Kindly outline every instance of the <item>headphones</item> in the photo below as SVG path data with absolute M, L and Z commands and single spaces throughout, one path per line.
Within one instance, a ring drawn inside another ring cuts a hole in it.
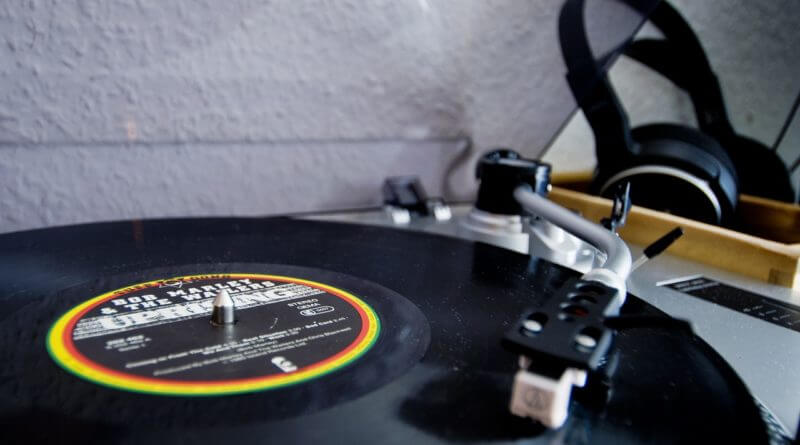
M 592 187 L 596 193 L 610 198 L 623 183 L 631 183 L 631 199 L 636 204 L 673 213 L 708 223 L 727 225 L 732 223 L 739 192 L 780 200 L 792 202 L 794 195 L 788 170 L 776 153 L 757 141 L 737 134 L 729 120 L 720 86 L 697 37 L 682 16 L 667 1 L 655 2 L 623 1 L 652 22 L 664 34 L 664 39 L 645 39 L 623 43 L 619 48 L 626 48 L 625 54 L 656 71 L 690 94 L 697 117 L 699 130 L 682 125 L 661 123 L 644 125 L 631 130 L 627 116 L 605 73 L 604 65 L 622 51 L 613 51 L 598 63 L 591 54 L 583 18 L 584 0 L 567 0 L 561 11 L 559 22 L 559 39 L 568 71 L 567 79 L 573 94 L 584 113 L 595 135 L 598 166 Z

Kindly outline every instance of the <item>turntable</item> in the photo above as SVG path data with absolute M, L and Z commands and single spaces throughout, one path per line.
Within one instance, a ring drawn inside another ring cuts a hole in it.
M 732 367 L 685 322 L 671 317 L 626 289 L 625 276 L 632 266 L 629 249 L 612 231 L 593 224 L 547 200 L 549 166 L 501 153 L 482 160 L 482 193 L 474 211 L 487 213 L 485 204 L 514 206 L 586 240 L 598 255 L 584 273 L 505 247 L 419 231 L 331 221 L 342 215 L 262 218 L 209 218 L 114 222 L 45 229 L 1 235 L 3 311 L 0 338 L 3 365 L 0 404 L 6 438 L 12 442 L 58 441 L 64 443 L 186 442 L 290 443 L 366 441 L 388 443 L 496 442 L 569 443 L 715 441 L 768 442 L 771 434 L 758 403 Z M 453 225 L 446 204 L 433 200 L 430 204 L 432 225 Z M 415 191 L 408 183 L 393 182 L 387 190 Z
M 391 177 L 384 182 L 382 207 L 356 211 L 298 213 L 271 217 L 218 217 L 127 220 L 44 228 L 0 235 L 0 418 L 4 443 L 477 443 L 789 443 L 796 435 L 800 409 L 800 369 L 797 365 L 800 322 L 797 292 L 671 256 L 668 248 L 682 233 L 679 227 L 656 234 L 641 245 L 629 245 L 617 234 L 630 212 L 630 187 L 617 189 L 610 214 L 598 225 L 555 202 L 550 165 L 504 148 L 487 153 L 478 163 L 479 188 L 475 202 L 451 202 L 429 196 L 415 177 Z M 638 14 L 629 24 L 607 27 L 625 41 L 641 24 Z M 569 111 L 551 106 L 548 124 L 560 123 Z M 614 49 L 615 42 L 600 42 L 599 47 Z

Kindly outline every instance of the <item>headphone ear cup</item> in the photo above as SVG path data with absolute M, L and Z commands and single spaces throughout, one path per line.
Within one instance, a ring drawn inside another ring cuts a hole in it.
M 689 145 L 711 156 L 720 163 L 722 167 L 732 174 L 737 185 L 739 180 L 735 163 L 721 144 L 714 138 L 696 129 L 676 124 L 659 123 L 657 124 L 650 124 L 635 128 L 632 132 L 633 139 L 643 145 L 650 146 L 652 142 L 672 140 Z M 692 162 L 691 156 L 683 156 L 687 161 Z
M 621 160 L 609 170 L 600 164 L 596 183 L 601 194 L 608 197 L 612 195 L 618 184 L 631 183 L 631 196 L 633 204 L 673 213 L 712 224 L 728 224 L 732 219 L 738 196 L 736 173 L 731 160 L 716 140 L 694 129 L 672 124 L 651 124 L 634 129 L 631 134 L 637 148 L 634 154 L 627 159 Z
M 773 151 L 763 144 L 753 139 L 737 135 L 734 135 L 722 141 L 723 145 L 733 162 L 735 166 L 739 180 L 739 189 L 741 193 L 787 202 L 794 202 L 794 192 L 789 172 L 783 160 Z

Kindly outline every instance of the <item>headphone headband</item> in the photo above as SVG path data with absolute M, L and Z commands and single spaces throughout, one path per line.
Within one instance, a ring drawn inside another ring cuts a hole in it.
M 563 56 L 568 70 L 567 79 L 574 96 L 583 110 L 595 134 L 597 145 L 608 149 L 597 153 L 598 157 L 614 157 L 636 152 L 636 147 L 630 136 L 630 127 L 627 116 L 606 76 L 606 68 L 623 50 L 633 58 L 660 72 L 678 86 L 688 91 L 692 98 L 700 127 L 704 131 L 722 136 L 733 133 L 727 114 L 718 81 L 712 70 L 701 44 L 689 25 L 675 9 L 665 1 L 652 1 L 620 0 L 652 22 L 664 34 L 665 40 L 644 39 L 629 44 L 632 37 L 596 61 L 590 49 L 583 14 L 585 0 L 568 0 L 562 8 L 559 20 L 559 36 Z
M 678 86 L 688 92 L 692 100 L 701 131 L 720 139 L 733 135 L 734 131 L 728 116 L 719 82 L 712 68 L 698 37 L 680 13 L 666 1 L 662 1 L 655 9 L 649 19 L 663 34 L 664 39 L 643 39 L 635 41 L 626 48 L 625 54 L 658 72 Z
M 598 62 L 593 55 L 589 43 L 583 16 L 585 0 L 567 0 L 560 11 L 559 20 L 559 39 L 567 70 L 566 77 L 573 95 L 584 113 L 594 132 L 597 145 L 606 147 L 609 149 L 597 152 L 598 162 L 604 164 L 604 158 L 620 158 L 634 153 L 636 149 L 631 133 L 627 116 L 610 83 L 605 72 L 610 63 L 629 42 L 625 42 L 619 47 L 611 51 Z M 635 9 L 641 13 L 644 8 L 641 4 Z

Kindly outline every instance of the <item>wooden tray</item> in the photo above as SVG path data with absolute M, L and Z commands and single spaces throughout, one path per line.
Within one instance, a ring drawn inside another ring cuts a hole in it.
M 623 239 L 636 245 L 646 245 L 677 226 L 684 228 L 684 236 L 668 249 L 671 254 L 707 264 L 774 284 L 800 289 L 800 206 L 761 198 L 742 195 L 737 212 L 743 229 L 750 233 L 739 232 L 636 206 L 632 207 L 626 226 L 619 232 Z M 568 208 L 579 211 L 584 217 L 597 222 L 610 214 L 611 200 L 583 193 L 588 187 L 591 173 L 555 174 L 552 181 L 554 186 L 550 194 L 550 199 Z

